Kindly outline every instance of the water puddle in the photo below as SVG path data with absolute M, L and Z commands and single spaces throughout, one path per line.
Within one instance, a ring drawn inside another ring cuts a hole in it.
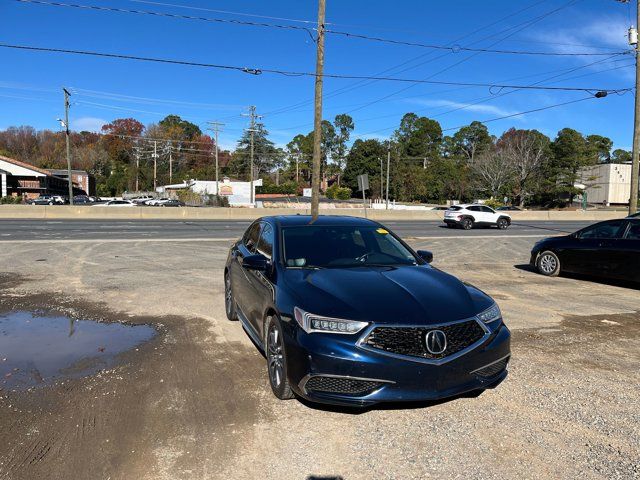
M 147 325 L 131 326 L 118 323 L 102 323 L 86 320 L 75 320 L 62 316 L 39 316 L 29 312 L 19 311 L 0 315 L 0 389 L 25 388 L 67 378 L 86 376 L 114 365 L 118 355 L 151 339 L 156 333 L 155 329 Z

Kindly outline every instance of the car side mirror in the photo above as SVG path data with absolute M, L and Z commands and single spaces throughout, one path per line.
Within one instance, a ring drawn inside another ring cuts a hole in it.
M 433 253 L 430 251 L 422 250 L 418 250 L 417 253 L 425 262 L 430 263 L 433 261 Z
M 243 268 L 250 270 L 266 271 L 269 265 L 269 260 L 264 255 L 260 254 L 253 254 L 255 255 L 250 255 L 243 258 L 242 265 Z

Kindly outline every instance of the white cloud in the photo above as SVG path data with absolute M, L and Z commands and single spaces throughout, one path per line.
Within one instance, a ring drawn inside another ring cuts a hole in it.
M 100 132 L 103 125 L 110 123 L 104 119 L 93 117 L 82 117 L 77 119 L 70 122 L 71 129 L 77 131 L 81 131 Z
M 492 105 L 478 103 L 478 104 L 458 102 L 449 100 L 439 100 L 415 99 L 410 102 L 413 103 L 430 107 L 442 107 L 448 110 L 453 109 L 465 110 L 471 112 L 480 113 L 498 116 L 504 116 L 511 115 L 518 112 L 505 109 Z

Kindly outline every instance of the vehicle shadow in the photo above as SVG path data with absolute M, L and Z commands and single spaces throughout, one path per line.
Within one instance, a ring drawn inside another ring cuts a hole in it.
M 635 290 L 640 290 L 640 283 L 626 280 L 612 279 L 583 274 L 565 273 L 561 273 L 559 277 L 565 278 L 611 286 Z M 536 268 L 528 264 L 515 264 L 514 268 L 532 273 L 538 274 Z M 545 276 L 540 274 L 541 278 Z
M 380 403 L 364 407 L 335 405 L 311 402 L 297 396 L 296 399 L 305 406 L 311 409 L 320 411 L 350 415 L 360 415 L 372 411 L 385 411 L 410 410 L 428 408 L 440 405 L 464 398 L 477 398 L 486 390 L 475 390 L 473 391 L 439 400 L 429 401 L 418 401 L 387 403 Z

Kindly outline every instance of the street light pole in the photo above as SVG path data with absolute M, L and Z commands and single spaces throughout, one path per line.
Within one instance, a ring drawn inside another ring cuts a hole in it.
M 63 88 L 64 97 L 65 115 L 65 123 L 66 145 L 66 157 L 67 161 L 68 181 L 69 202 L 70 206 L 74 204 L 73 199 L 73 192 L 72 175 L 71 164 L 70 141 L 69 116 L 69 108 L 70 104 L 69 100 L 70 94 L 66 88 Z
M 390 167 L 390 142 L 388 142 L 387 161 L 386 182 L 386 210 L 390 209 L 389 208 L 389 189 Z

